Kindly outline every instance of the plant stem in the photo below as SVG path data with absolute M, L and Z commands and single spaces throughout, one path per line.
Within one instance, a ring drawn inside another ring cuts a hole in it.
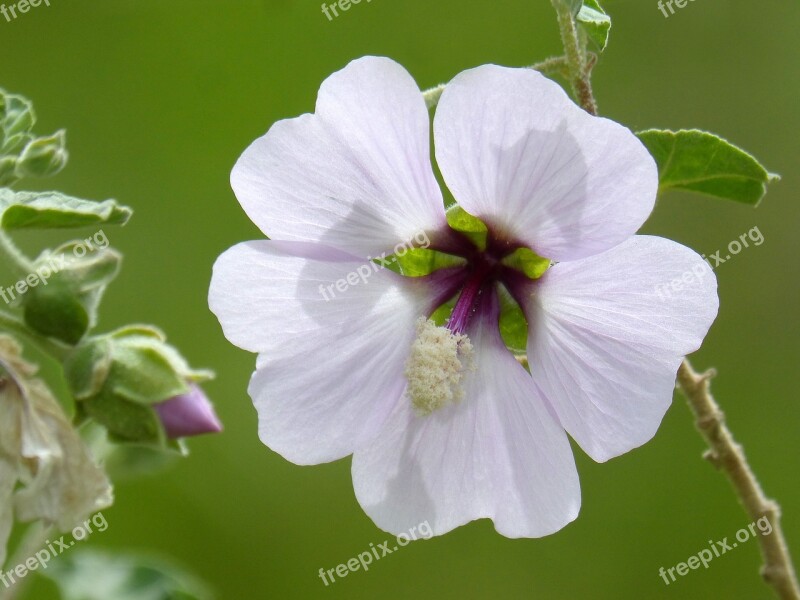
M 704 456 L 728 477 L 746 511 L 751 519 L 767 518 L 772 528 L 771 534 L 758 536 L 764 563 L 761 572 L 765 580 L 782 600 L 800 600 L 800 591 L 784 535 L 780 525 L 780 507 L 772 500 L 767 498 L 746 459 L 743 449 L 734 439 L 724 420 L 724 416 L 709 390 L 709 382 L 714 372 L 699 374 L 693 370 L 688 360 L 684 360 L 678 371 L 677 385 L 686 397 L 696 419 L 696 426 L 710 447 Z
M 767 498 L 747 462 L 742 447 L 736 443 L 725 423 L 723 415 L 709 391 L 709 381 L 711 373 L 700 375 L 693 370 L 688 360 L 684 360 L 678 371 L 677 385 L 687 398 L 695 416 L 697 427 L 710 447 L 706 457 L 727 475 L 748 514 L 754 521 L 766 517 L 773 528 L 771 534 L 758 536 L 764 563 L 761 573 L 765 580 L 775 591 L 782 600 L 800 600 L 800 591 L 784 535 L 780 526 L 780 508 L 775 502 Z M 571 82 L 575 96 L 585 111 L 597 115 L 597 107 L 591 84 L 591 72 L 596 60 L 596 56 L 587 56 L 585 40 L 579 36 L 569 5 L 563 0 L 551 0 L 556 10 L 567 62 L 571 73 Z
M 585 40 L 578 31 L 570 4 L 565 0 L 550 0 L 557 14 L 559 28 L 569 73 L 569 79 L 575 97 L 580 105 L 590 114 L 597 115 L 598 111 L 591 84 L 591 68 L 594 64 L 588 60 Z
M 21 336 L 32 343 L 42 351 L 50 356 L 59 362 L 63 362 L 70 350 L 69 347 L 53 340 L 37 334 L 29 329 L 22 320 L 14 315 L 0 309 L 0 328 Z
M 33 264 L 16 246 L 7 234 L 0 229 L 0 252 L 9 260 L 16 275 L 24 277 L 33 271 Z

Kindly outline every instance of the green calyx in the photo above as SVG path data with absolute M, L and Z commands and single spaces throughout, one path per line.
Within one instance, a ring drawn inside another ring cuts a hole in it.
M 153 327 L 143 326 L 129 326 L 105 335 L 89 338 L 75 348 L 65 362 L 64 369 L 68 385 L 77 402 L 80 415 L 91 418 L 105 426 L 112 438 L 121 441 L 156 444 L 167 444 L 162 427 L 153 406 L 169 399 L 189 392 L 192 383 L 206 381 L 214 376 L 209 372 L 193 370 L 175 348 L 166 343 L 163 333 Z

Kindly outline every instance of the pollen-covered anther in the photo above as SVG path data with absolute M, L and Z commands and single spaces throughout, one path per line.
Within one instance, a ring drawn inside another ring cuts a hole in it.
M 455 334 L 445 327 L 437 326 L 432 320 L 421 317 L 417 322 L 417 336 L 411 348 L 411 352 L 405 368 L 405 375 L 408 383 L 407 392 L 416 413 L 421 416 L 426 416 L 437 410 L 459 401 L 463 396 L 462 380 L 466 372 L 475 370 L 472 344 L 466 334 Z

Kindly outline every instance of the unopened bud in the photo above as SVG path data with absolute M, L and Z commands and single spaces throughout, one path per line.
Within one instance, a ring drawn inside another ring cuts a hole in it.
M 169 438 L 174 439 L 212 433 L 218 433 L 222 431 L 223 427 L 210 402 L 200 387 L 192 384 L 190 392 L 172 398 L 154 406 L 166 433 Z
M 31 177 L 45 177 L 53 175 L 62 170 L 68 161 L 68 153 L 65 146 L 66 145 L 65 132 L 62 130 L 51 136 L 35 139 L 27 144 L 20 155 L 16 167 L 16 174 L 18 178 Z

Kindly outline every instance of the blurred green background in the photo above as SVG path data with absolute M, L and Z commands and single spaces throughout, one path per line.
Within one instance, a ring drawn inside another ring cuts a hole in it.
M 135 208 L 134 220 L 124 229 L 106 228 L 110 240 L 126 257 L 123 273 L 106 295 L 101 326 L 106 329 L 132 322 L 157 322 L 197 366 L 214 368 L 219 378 L 207 388 L 227 426 L 224 435 L 191 440 L 192 456 L 161 475 L 116 486 L 116 506 L 106 511 L 109 530 L 93 535 L 89 544 L 111 549 L 135 548 L 169 555 L 209 582 L 221 598 L 436 598 L 654 599 L 771 598 L 760 581 L 758 545 L 752 540 L 666 587 L 657 569 L 672 566 L 750 523 L 721 475 L 700 457 L 704 447 L 681 397 L 677 397 L 654 441 L 602 466 L 576 450 L 584 503 L 579 519 L 556 535 L 536 540 L 508 540 L 496 534 L 488 521 L 475 522 L 446 536 L 414 544 L 326 588 L 316 574 L 388 539 L 364 514 L 353 497 L 348 460 L 316 467 L 296 467 L 261 445 L 256 434 L 256 414 L 245 392 L 255 358 L 229 345 L 205 304 L 211 264 L 227 246 L 261 236 L 240 209 L 228 185 L 229 171 L 241 151 L 276 120 L 312 111 L 319 82 L 357 56 L 388 55 L 403 64 L 424 88 L 447 80 L 463 69 L 485 63 L 521 66 L 560 52 L 557 27 L 548 1 L 375 0 L 359 4 L 330 23 L 317 3 L 288 0 L 52 0 L 11 22 L 0 19 L 0 86 L 33 99 L 39 117 L 38 134 L 66 127 L 71 160 L 66 172 L 40 185 L 95 200 L 113 197 Z M 614 20 L 610 45 L 595 73 L 600 112 L 631 127 L 698 127 L 714 131 L 754 153 L 771 170 L 784 175 L 759 208 L 675 193 L 662 199 L 645 229 L 710 254 L 757 226 L 766 240 L 717 268 L 722 310 L 702 349 L 692 358 L 697 368 L 717 367 L 715 392 L 768 493 L 783 503 L 785 533 L 800 558 L 799 381 L 798 175 L 798 84 L 800 5 L 794 0 L 696 0 L 666 20 L 652 0 L 609 0 L 604 4 Z M 51 598 L 50 584 L 37 581 L 33 598 Z M 26 248 L 34 249 L 42 236 L 16 236 Z

